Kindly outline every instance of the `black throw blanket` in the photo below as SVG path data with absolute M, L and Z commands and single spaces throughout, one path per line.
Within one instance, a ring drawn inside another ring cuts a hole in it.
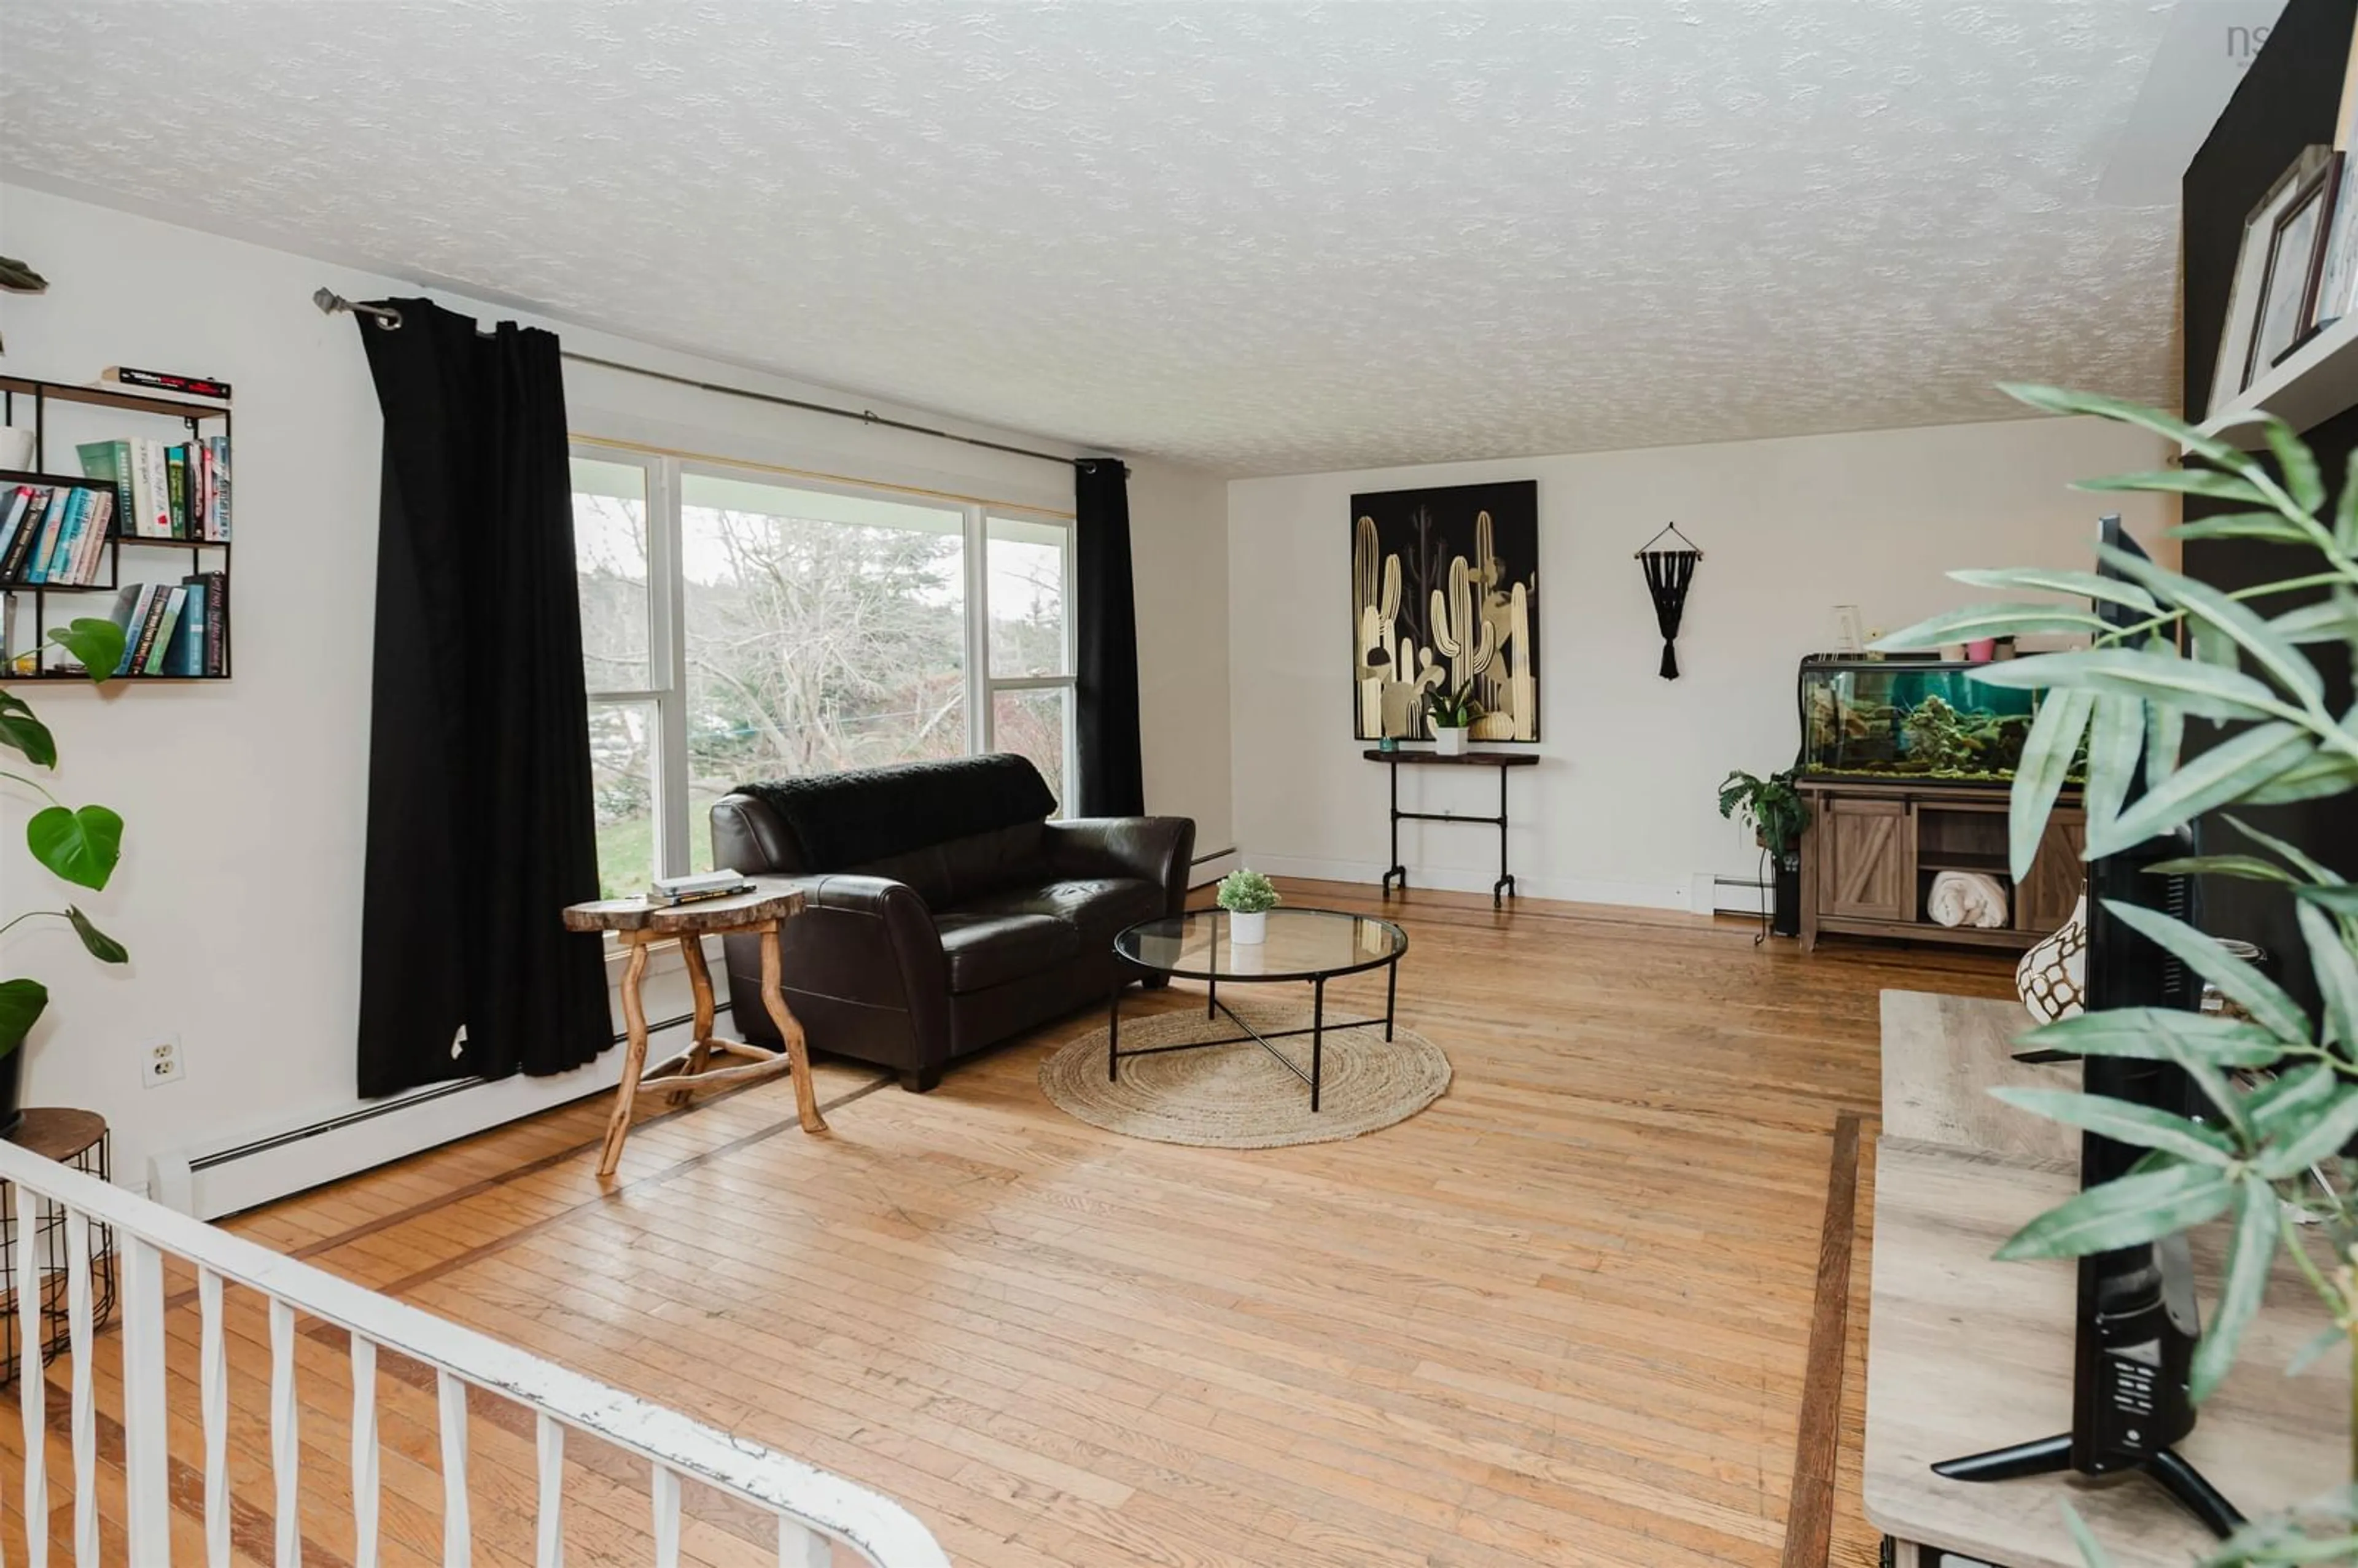
M 945 841 L 1044 819 L 1055 810 L 1055 798 L 1032 762 L 1018 755 L 999 754 L 737 784 L 736 791 L 761 801 L 777 814 L 800 846 L 804 869 L 813 871 L 839 871 Z

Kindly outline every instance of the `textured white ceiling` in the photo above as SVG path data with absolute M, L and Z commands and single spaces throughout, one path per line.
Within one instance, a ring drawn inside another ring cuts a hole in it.
M 767 0 L 325 4 L 279 0 L 6 0 L 0 12 L 0 161 L 36 179 L 196 223 L 532 305 L 557 317 L 953 414 L 1118 449 L 1260 473 L 1945 422 L 2006 415 L 1993 380 L 2042 378 L 2172 399 L 2175 212 L 2097 204 L 2096 189 L 2169 19 L 2151 0 L 1565 0 L 1536 5 L 780 5 Z

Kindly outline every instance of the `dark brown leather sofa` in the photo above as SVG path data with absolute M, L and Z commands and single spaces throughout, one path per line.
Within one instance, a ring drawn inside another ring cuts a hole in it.
M 1193 820 L 1175 816 L 1048 821 L 1055 799 L 1029 760 L 1002 754 L 741 785 L 711 807 L 715 862 L 751 875 L 786 876 L 806 894 L 806 910 L 783 929 L 784 994 L 814 1049 L 891 1067 L 906 1089 L 933 1088 L 946 1065 L 1083 1006 L 1102 1003 L 1125 973 L 1111 956 L 1111 941 L 1125 925 L 1183 909 L 1194 842 Z M 758 939 L 730 936 L 725 943 L 733 1018 L 749 1041 L 777 1043 L 761 1000 Z

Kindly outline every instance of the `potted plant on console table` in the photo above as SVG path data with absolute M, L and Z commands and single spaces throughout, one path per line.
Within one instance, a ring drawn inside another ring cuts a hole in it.
M 1422 698 L 1425 715 L 1435 739 L 1437 755 L 1456 756 L 1466 754 L 1467 736 L 1473 724 L 1484 715 L 1484 707 L 1473 697 L 1473 682 L 1465 682 L 1453 690 L 1438 686 L 1426 688 Z
M 1268 877 L 1249 869 L 1240 868 L 1223 878 L 1216 892 L 1216 903 L 1229 914 L 1230 940 L 1237 945 L 1252 946 L 1265 942 L 1266 913 L 1282 901 Z
M 1809 818 L 1809 808 L 1794 786 L 1792 770 L 1776 773 L 1764 779 L 1740 770 L 1732 771 L 1719 788 L 1718 801 L 1721 816 L 1736 818 L 1754 830 L 1756 842 L 1772 861 L 1771 933 L 1790 937 L 1800 934 L 1799 907 L 1800 840 Z

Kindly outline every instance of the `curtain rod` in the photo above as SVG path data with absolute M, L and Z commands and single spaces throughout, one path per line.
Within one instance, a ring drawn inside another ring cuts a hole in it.
M 824 415 L 1076 468 L 1101 460 L 1076 459 L 960 434 L 882 416 L 871 410 L 848 408 L 718 384 L 583 353 L 559 350 L 563 359 L 719 394 Z M 324 313 L 346 312 L 372 319 L 384 330 L 398 330 L 403 323 L 399 310 L 350 300 L 323 287 L 313 293 L 312 301 Z

